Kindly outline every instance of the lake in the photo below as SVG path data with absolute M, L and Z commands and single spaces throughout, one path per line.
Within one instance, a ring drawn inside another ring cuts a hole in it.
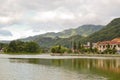
M 0 61 L 0 80 L 120 80 L 120 59 L 86 59 L 85 58 L 81 59 L 24 59 L 26 58 L 18 59 L 1 58 Z

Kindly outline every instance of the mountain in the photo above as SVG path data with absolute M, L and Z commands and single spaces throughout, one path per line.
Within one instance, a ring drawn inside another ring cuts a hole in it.
M 36 38 L 34 41 L 38 43 L 41 47 L 45 47 L 48 48 L 55 45 L 62 45 L 66 47 L 71 47 L 71 42 L 81 40 L 83 38 L 85 38 L 79 35 L 74 35 L 76 36 L 72 36 L 68 38 L 61 38 L 57 37 L 55 38 L 48 37 Z
M 55 38 L 57 36 L 61 38 L 66 38 L 76 35 L 87 36 L 97 31 L 98 31 L 104 27 L 100 25 L 85 25 L 78 27 L 79 28 L 65 30 L 61 32 L 56 33 L 52 32 L 40 35 L 40 36 L 45 37 L 50 37 Z
M 11 42 L 6 40 L 1 40 L 0 43 L 7 43 L 7 44 Z
M 78 28 L 65 30 L 57 33 L 53 32 L 49 32 L 47 33 L 34 36 L 29 37 L 27 38 L 21 39 L 19 40 L 28 41 L 35 40 L 39 38 L 39 39 L 47 37 L 45 38 L 57 38 L 55 37 L 64 38 L 68 38 L 72 36 L 79 35 L 83 36 L 87 36 L 97 31 L 98 31 L 104 27 L 105 26 L 98 25 L 94 25 L 90 24 L 88 25 L 83 25 L 79 27 Z
M 67 47 L 70 47 L 71 46 L 71 42 L 74 41 L 81 41 L 82 43 L 91 42 L 95 42 L 102 41 L 111 40 L 115 38 L 120 37 L 120 18 L 115 18 L 117 19 L 114 19 L 103 28 L 100 30 L 96 32 L 95 32 L 92 34 L 86 37 L 83 37 L 79 35 L 72 36 L 68 38 L 60 38 L 48 40 L 48 43 L 44 42 L 46 41 L 44 39 L 42 44 L 46 44 L 44 43 L 49 44 L 50 44 L 50 46 L 58 44 L 63 45 Z M 41 40 L 36 41 L 39 42 L 41 42 Z
M 120 37 L 120 18 L 117 18 L 113 20 L 102 29 L 99 31 L 92 34 L 85 39 L 87 41 L 96 42 L 100 41 L 111 40 L 117 37 Z
M 61 45 L 65 45 L 63 46 L 69 47 L 71 46 L 71 42 L 74 41 L 81 41 L 82 43 L 89 42 L 96 42 L 100 41 L 111 40 L 115 38 L 120 37 L 120 18 L 115 18 L 117 19 L 114 19 L 109 23 L 105 26 L 103 27 L 104 26 L 88 25 L 84 25 L 79 27 L 75 29 L 69 29 L 61 32 L 55 33 L 48 33 L 44 34 L 31 37 L 25 38 L 26 39 L 22 39 L 20 40 L 26 41 L 30 41 L 32 40 L 36 42 L 42 47 L 46 47 L 48 48 L 54 45 L 60 44 Z M 88 37 L 83 37 L 86 36 Z M 68 37 L 69 36 L 71 37 Z

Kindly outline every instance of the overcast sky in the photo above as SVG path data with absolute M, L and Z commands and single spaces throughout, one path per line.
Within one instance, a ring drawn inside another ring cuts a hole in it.
M 119 17 L 120 15 L 120 0 L 0 0 L 0 40 L 10 40 L 14 39 L 28 37 L 26 36 L 31 36 L 44 33 L 47 32 L 56 32 L 64 30 L 64 29 L 75 28 L 81 25 L 86 24 L 90 24 L 105 25 L 114 18 Z

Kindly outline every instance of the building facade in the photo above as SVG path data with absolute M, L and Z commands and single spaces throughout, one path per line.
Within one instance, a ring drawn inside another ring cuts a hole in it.
M 117 50 L 118 53 L 120 53 L 120 38 L 116 38 L 110 41 L 97 42 L 96 44 L 96 48 L 100 51 L 102 52 L 108 48 L 113 49 L 113 48 Z

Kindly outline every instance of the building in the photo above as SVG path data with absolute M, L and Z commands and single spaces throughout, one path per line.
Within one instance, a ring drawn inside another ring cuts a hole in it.
M 85 45 L 83 45 L 85 49 L 89 49 L 90 47 L 90 42 L 86 42 L 88 43 Z
M 93 43 L 87 42 L 86 46 L 85 44 L 84 47 L 86 49 L 88 49 L 92 47 L 92 49 L 95 49 L 97 44 L 98 43 Z
M 111 49 L 115 48 L 119 54 L 120 52 L 120 38 L 116 38 L 110 41 L 97 42 L 96 44 L 96 48 L 100 51 L 102 52 L 108 48 L 109 47 Z

